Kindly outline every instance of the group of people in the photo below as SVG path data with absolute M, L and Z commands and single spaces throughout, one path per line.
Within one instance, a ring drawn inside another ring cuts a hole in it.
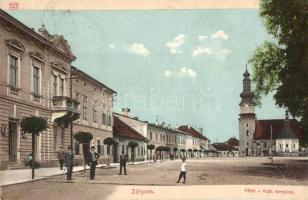
M 60 166 L 60 169 L 63 170 L 63 165 L 65 164 L 66 165 L 67 173 L 67 180 L 72 180 L 72 176 L 74 160 L 74 154 L 73 154 L 71 146 L 68 146 L 67 151 L 63 150 L 63 147 L 60 147 L 60 149 L 57 154 L 57 158 L 58 158 Z M 87 159 L 86 161 L 90 167 L 90 180 L 93 180 L 95 177 L 95 173 L 97 162 L 100 156 L 95 150 L 95 146 L 91 146 L 90 150 L 86 157 Z M 124 170 L 124 174 L 127 175 L 126 165 L 128 158 L 127 154 L 125 154 L 123 150 L 120 156 L 120 170 L 119 175 L 122 175 L 122 169 Z M 187 182 L 186 181 L 186 157 L 182 157 L 182 162 L 180 170 L 180 174 L 177 182 L 178 184 L 183 177 L 183 183 Z
M 63 171 L 63 165 L 65 164 L 67 172 L 66 171 L 67 176 L 67 180 L 72 180 L 72 176 L 74 160 L 74 154 L 73 154 L 71 146 L 68 146 L 67 151 L 64 150 L 62 146 L 57 153 L 57 157 L 59 161 L 61 171 L 62 169 Z M 95 177 L 96 165 L 98 164 L 98 160 L 100 156 L 95 150 L 95 146 L 91 146 L 90 150 L 87 155 L 86 157 L 86 161 L 87 163 L 90 167 L 90 180 L 93 180 Z M 123 174 L 122 173 L 122 169 L 124 169 L 124 174 L 127 175 L 126 166 L 126 165 L 128 157 L 123 151 L 120 157 L 120 171 L 119 175 Z

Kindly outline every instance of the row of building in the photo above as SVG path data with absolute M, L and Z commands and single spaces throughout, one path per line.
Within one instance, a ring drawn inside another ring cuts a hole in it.
M 57 165 L 56 152 L 62 147 L 72 146 L 76 156 L 77 165 L 82 161 L 83 144 L 79 144 L 73 137 L 78 131 L 91 132 L 93 138 L 86 148 L 93 144 L 101 155 L 100 162 L 118 162 L 120 153 L 124 152 L 129 155 L 129 159 L 134 161 L 150 159 L 155 155 L 157 159 L 179 158 L 180 156 L 195 157 L 217 155 L 215 147 L 210 145 L 210 140 L 204 136 L 202 132 L 188 125 L 179 126 L 174 128 L 164 123 L 151 123 L 131 116 L 129 108 L 122 109 L 122 113 L 113 113 L 113 98 L 118 94 L 114 90 L 72 65 L 72 63 L 76 58 L 73 54 L 68 43 L 62 35 L 50 34 L 43 24 L 37 33 L 34 29 L 28 27 L 4 11 L 0 9 L 0 149 L 0 169 L 22 167 L 25 158 L 32 152 L 32 136 L 21 132 L 19 125 L 21 118 L 29 116 L 38 116 L 47 119 L 49 128 L 36 137 L 35 152 L 36 159 L 40 161 L 42 166 L 48 167 Z M 104 141 L 108 138 L 112 138 L 115 142 L 113 146 L 105 145 Z

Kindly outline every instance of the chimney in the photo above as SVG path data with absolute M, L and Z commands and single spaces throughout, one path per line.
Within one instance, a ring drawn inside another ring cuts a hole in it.
M 128 108 L 122 108 L 122 115 L 129 117 L 130 117 L 130 109 Z
M 161 126 L 164 127 L 165 127 L 165 122 L 162 122 Z
M 202 135 L 203 133 L 203 128 L 199 128 L 199 131 Z

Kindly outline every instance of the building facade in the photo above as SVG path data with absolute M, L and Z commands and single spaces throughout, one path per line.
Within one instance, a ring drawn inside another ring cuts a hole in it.
M 60 35 L 52 35 L 48 33 L 47 29 L 43 26 L 36 32 L 0 9 L 0 118 L 1 133 L 0 140 L 1 145 L 0 154 L 0 165 L 1 169 L 12 168 L 22 165 L 25 158 L 32 152 L 31 141 L 31 135 L 25 135 L 20 131 L 19 122 L 23 117 L 32 116 L 38 116 L 47 119 L 49 128 L 38 136 L 37 135 L 35 149 L 36 159 L 41 162 L 41 166 L 50 166 L 56 163 L 56 152 L 59 146 L 68 146 L 70 143 L 70 134 L 67 122 L 75 120 L 79 117 L 78 108 L 78 102 L 68 96 L 69 86 L 67 79 L 70 75 L 70 71 L 71 63 L 75 58 L 71 51 L 67 41 Z
M 134 162 L 135 161 L 143 161 L 147 159 L 146 154 L 147 138 L 146 138 L 128 125 L 117 117 L 115 115 L 114 117 L 113 134 L 114 138 L 117 142 L 118 143 L 114 146 L 115 150 L 115 156 L 116 156 L 115 160 L 118 161 L 120 156 L 122 152 L 128 155 L 128 161 Z M 133 146 L 134 143 L 137 146 Z
M 73 123 L 73 135 L 80 131 L 89 132 L 93 135 L 93 139 L 88 145 L 87 149 L 89 149 L 92 145 L 96 147 L 97 152 L 101 155 L 99 159 L 99 163 L 106 163 L 108 158 L 110 160 L 108 162 L 112 161 L 113 156 L 114 150 L 106 145 L 104 145 L 104 140 L 109 137 L 113 137 L 112 131 L 113 123 L 113 118 L 112 114 L 113 108 L 113 98 L 116 93 L 115 91 L 102 83 L 98 81 L 84 72 L 77 68 L 72 66 L 71 70 L 72 94 L 73 98 L 80 103 L 78 109 L 80 114 L 80 118 Z M 77 160 L 77 162 L 82 162 L 83 156 L 82 148 L 82 144 L 79 144 L 75 139 L 73 146 Z

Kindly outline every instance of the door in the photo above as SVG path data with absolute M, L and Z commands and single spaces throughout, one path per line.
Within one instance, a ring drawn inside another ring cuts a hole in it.
M 135 161 L 135 148 L 133 147 L 131 147 L 131 160 L 132 162 Z
M 113 151 L 113 162 L 116 163 L 118 162 L 118 147 L 119 149 L 118 145 L 119 146 L 118 144 L 114 144 Z
M 9 161 L 12 162 L 17 162 L 17 122 L 11 121 L 9 123 Z

